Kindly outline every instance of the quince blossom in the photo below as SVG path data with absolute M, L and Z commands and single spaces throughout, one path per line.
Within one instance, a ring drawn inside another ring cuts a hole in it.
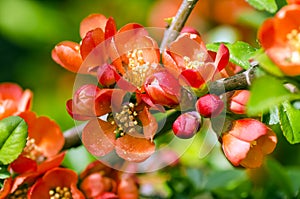
M 263 48 L 265 49 L 266 53 L 274 63 L 278 66 L 281 71 L 287 75 L 291 76 L 295 76 L 300 75 L 300 25 L 300 17 L 299 19 L 300 11 L 300 4 L 291 4 L 281 8 L 274 17 L 268 19 L 264 22 L 259 30 L 258 34 L 258 38 Z
M 262 166 L 264 156 L 273 152 L 277 143 L 277 138 L 275 133 L 268 127 L 264 124 L 257 120 L 250 118 L 245 118 L 234 121 L 232 125 L 230 130 L 222 135 L 222 148 L 224 153 L 226 157 L 235 167 L 240 165 L 247 168 L 256 168 Z

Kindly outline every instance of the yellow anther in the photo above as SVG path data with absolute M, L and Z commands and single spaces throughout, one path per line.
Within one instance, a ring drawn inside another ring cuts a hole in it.
M 300 34 L 299 29 L 294 29 L 289 33 L 286 35 L 287 41 L 288 44 L 292 52 L 291 53 L 289 58 L 285 59 L 293 63 L 299 63 L 300 61 Z

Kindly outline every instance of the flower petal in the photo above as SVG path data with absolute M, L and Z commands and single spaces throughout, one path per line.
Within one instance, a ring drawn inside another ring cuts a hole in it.
M 179 67 L 180 66 L 183 60 L 179 60 L 186 56 L 192 60 L 196 60 L 200 61 L 202 60 L 199 60 L 199 55 L 201 55 L 201 59 L 206 60 L 208 55 L 205 45 L 201 38 L 198 35 L 194 34 L 184 33 L 179 35 L 175 41 L 170 44 L 169 50 L 172 54 L 177 55 L 177 57 L 173 57 Z
M 139 192 L 137 184 L 133 178 L 127 175 L 122 174 L 124 175 L 121 178 L 120 183 L 118 187 L 118 195 L 120 199 L 135 199 L 139 197 Z
M 86 33 L 92 30 L 97 28 L 101 28 L 104 32 L 107 21 L 107 19 L 104 15 L 100 14 L 91 14 L 82 20 L 80 24 L 80 34 L 81 38 L 84 38 L 86 35 Z
M 241 161 L 240 164 L 241 165 L 246 168 L 257 168 L 261 166 L 263 162 L 263 157 L 264 157 L 262 152 L 259 146 L 257 144 L 256 146 L 252 146 L 247 155 L 246 158 Z
M 98 28 L 96 28 L 86 33 L 86 35 L 83 39 L 80 48 L 80 52 L 83 60 L 87 57 L 92 50 L 99 44 L 104 41 L 104 33 L 102 29 Z
M 63 41 L 56 45 L 52 51 L 52 59 L 57 63 L 66 69 L 72 72 L 76 73 L 79 69 L 82 63 L 82 59 L 80 53 L 80 45 L 77 43 L 69 41 Z
M 113 18 L 111 17 L 109 18 L 108 18 L 105 28 L 105 39 L 107 39 L 115 35 L 117 31 L 116 24 Z
M 277 137 L 275 133 L 273 131 L 269 130 L 267 134 L 268 135 L 265 135 L 261 137 L 257 140 L 257 145 L 260 146 L 261 150 L 262 150 L 263 154 L 269 154 L 273 152 L 276 146 L 277 142 Z
M 149 140 L 148 140 L 144 138 L 133 137 L 127 134 L 122 137 L 118 138 L 116 141 L 116 153 L 122 158 L 128 161 L 133 162 L 141 162 L 145 160 L 151 156 L 155 151 L 155 144 Z
M 281 46 L 277 45 L 273 47 L 268 49 L 267 49 L 266 53 L 272 60 L 280 69 L 283 72 L 287 75 L 294 76 L 300 75 L 300 69 L 299 64 L 300 66 L 300 61 L 296 60 L 297 61 L 291 61 L 292 51 L 288 46 Z
M 249 99 L 250 95 L 250 91 L 246 90 L 237 90 L 237 92 L 236 90 L 231 98 L 230 97 L 229 103 L 230 103 L 229 107 L 230 111 L 231 111 L 236 114 L 245 114 L 246 112 L 246 105 Z
M 37 165 L 36 161 L 33 160 L 22 155 L 19 156 L 19 157 L 10 164 L 11 169 L 13 169 L 13 171 L 19 173 L 19 174 L 22 173 L 34 171 L 38 170 L 37 169 Z
M 227 47 L 223 44 L 221 44 L 216 55 L 215 62 L 216 67 L 218 71 L 215 72 L 217 72 L 223 70 L 225 68 L 229 61 L 229 51 Z
M 88 124 L 84 127 L 82 135 L 82 141 L 84 145 L 90 153 L 96 156 L 103 156 L 111 152 L 114 148 L 114 146 L 115 136 L 113 132 L 116 128 L 117 127 L 113 125 L 108 122 L 98 119 L 92 119 L 94 120 L 90 120 Z
M 228 132 L 232 135 L 239 139 L 247 142 L 251 142 L 262 136 L 267 134 L 269 130 L 269 129 L 266 125 L 259 121 L 255 119 L 249 118 L 243 118 L 245 119 L 240 119 L 235 121 L 233 124 L 232 129 Z
M 116 183 L 113 179 L 103 176 L 104 175 L 100 172 L 96 172 L 98 173 L 93 173 L 88 176 L 82 180 L 81 185 L 80 183 L 80 188 L 83 192 L 87 198 L 93 198 L 104 193 L 105 192 L 115 192 L 116 190 Z
M 258 38 L 263 48 L 267 49 L 273 46 L 275 41 L 275 34 L 274 23 L 274 19 L 270 18 L 270 19 L 265 20 L 258 31 Z
M 0 198 L 4 199 L 10 192 L 13 181 L 12 177 L 8 177 L 10 178 L 6 178 L 4 181 L 2 188 L 0 190 Z
M 274 24 L 275 28 L 275 32 L 276 40 L 279 42 L 283 42 L 284 44 L 287 40 L 287 34 L 291 32 L 293 29 L 298 30 L 298 29 L 300 25 L 300 17 L 299 19 L 300 11 L 300 5 L 293 4 L 291 5 L 285 6 L 280 9 L 275 16 Z
M 234 166 L 238 166 L 243 159 L 245 159 L 246 156 L 250 149 L 250 143 L 243 141 L 230 134 L 226 133 L 228 134 L 223 135 L 222 140 L 222 148 L 224 153 L 226 157 Z
M 0 98 L 1 100 L 6 99 L 11 99 L 15 101 L 18 101 L 21 97 L 23 93 L 23 89 L 17 84 L 13 83 L 1 83 L 0 86 Z
M 139 113 L 138 117 L 141 122 L 142 122 L 143 130 L 144 135 L 146 139 L 150 139 L 152 141 L 155 134 L 158 128 L 158 125 L 156 120 L 154 116 L 149 112 L 148 108 L 144 107 L 144 109 L 140 112 Z
M 29 128 L 28 132 L 28 136 L 35 139 L 35 143 L 42 151 L 44 156 L 49 157 L 53 156 L 56 154 L 61 150 L 64 144 L 64 137 L 62 132 L 59 126 L 55 122 L 44 116 L 40 116 L 42 117 L 37 118 L 34 124 L 32 124 Z
M 179 77 L 183 84 L 187 84 L 187 86 L 190 86 L 196 88 L 200 88 L 205 82 L 203 78 L 198 71 L 192 69 L 182 70 L 180 77 Z

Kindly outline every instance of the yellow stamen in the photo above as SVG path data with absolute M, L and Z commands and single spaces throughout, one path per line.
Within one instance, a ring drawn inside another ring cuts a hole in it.
M 53 189 L 49 190 L 49 193 L 50 199 L 72 199 L 72 195 L 70 189 L 67 187 L 60 187 L 58 186 Z
M 289 33 L 288 33 L 286 37 L 287 37 L 287 41 L 289 46 L 292 51 L 290 56 L 287 60 L 293 63 L 299 63 L 300 61 L 300 34 L 299 29 L 294 29 Z
M 122 106 L 122 110 L 118 113 L 115 113 L 114 118 L 114 124 L 115 122 L 118 126 L 116 130 L 113 132 L 119 136 L 124 136 L 126 132 L 127 133 L 131 133 L 137 131 L 139 131 L 139 128 L 142 128 L 138 126 L 138 122 L 136 116 L 138 115 L 136 111 L 134 111 L 134 104 L 132 103 L 127 104 Z
M 123 75 L 124 78 L 131 83 L 137 87 L 140 88 L 143 84 L 148 76 L 152 74 L 157 67 L 157 63 L 152 63 L 146 62 L 144 58 L 143 52 L 144 51 L 135 49 L 136 50 L 131 51 L 127 53 L 128 63 L 126 74 Z

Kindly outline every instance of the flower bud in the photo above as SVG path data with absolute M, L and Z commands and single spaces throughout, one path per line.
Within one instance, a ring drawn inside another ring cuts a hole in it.
M 145 90 L 150 97 L 154 104 L 159 104 L 165 106 L 175 106 L 179 104 L 181 93 L 181 87 L 178 80 L 172 74 L 165 70 L 163 70 L 155 73 L 146 80 L 145 86 Z
M 191 111 L 193 112 L 187 112 L 181 115 L 177 118 L 173 124 L 172 128 L 175 135 L 180 138 L 187 139 L 192 138 L 196 133 L 200 127 L 200 118 L 199 114 L 195 111 Z
M 100 66 L 97 71 L 97 75 L 98 81 L 102 86 L 108 87 L 113 84 L 116 83 L 116 76 L 118 76 L 117 72 L 116 71 L 112 66 L 108 64 L 103 64 L 105 65 Z
M 212 94 L 208 94 L 201 97 L 199 98 L 196 103 L 196 108 L 200 115 L 207 118 L 212 117 L 217 117 L 222 111 L 224 107 L 224 103 L 220 98 L 219 96 Z
M 183 30 L 182 28 L 181 33 L 188 33 L 195 34 L 199 36 L 200 36 L 200 34 L 195 28 L 189 27 L 183 27 Z
M 229 107 L 230 111 L 236 114 L 245 114 L 246 112 L 246 105 L 249 99 L 250 93 L 250 91 L 246 90 L 237 90 L 239 91 L 235 91 L 235 92 L 231 98 L 230 97 L 229 103 Z

